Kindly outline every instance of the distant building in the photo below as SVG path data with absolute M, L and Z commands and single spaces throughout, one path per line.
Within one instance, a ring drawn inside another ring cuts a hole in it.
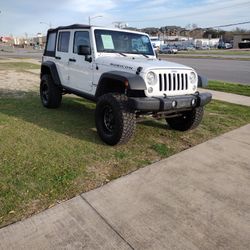
M 188 36 L 190 36 L 190 30 L 184 29 L 183 28 L 180 32 L 180 36 L 190 37 Z
M 4 44 L 5 43 L 12 45 L 14 44 L 14 40 L 13 37 L 9 37 L 6 36 L 2 37 L 1 36 L 1 40 Z
M 205 29 L 199 28 L 195 28 L 197 29 L 190 30 L 189 35 L 194 38 L 203 38 L 203 35 L 205 31 L 203 30 Z
M 179 36 L 181 31 L 182 30 L 184 29 L 178 26 L 164 26 L 166 27 L 162 27 L 162 29 L 164 33 L 164 35 L 169 36 Z
M 46 36 L 36 36 L 38 37 L 33 37 L 32 39 L 32 43 L 35 45 L 42 46 L 43 48 L 46 42 Z
M 238 34 L 234 35 L 233 42 L 233 48 L 237 49 L 238 48 L 250 48 L 250 33 L 246 33 L 244 34 Z
M 8 37 L 6 36 L 0 37 L 0 42 L 5 43 L 5 44 L 17 47 L 23 47 L 32 46 L 40 48 L 44 48 L 44 47 L 46 43 L 46 36 L 44 36 L 40 33 L 39 33 L 34 37 L 21 37 L 23 36 L 17 37 Z

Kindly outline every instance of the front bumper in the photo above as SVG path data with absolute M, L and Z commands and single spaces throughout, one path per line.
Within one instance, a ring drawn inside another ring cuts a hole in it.
M 135 110 L 142 111 L 171 111 L 187 109 L 191 109 L 195 107 L 199 107 L 205 105 L 211 101 L 212 97 L 211 93 L 195 93 L 197 94 L 189 95 L 176 96 L 166 97 L 129 97 L 129 106 Z

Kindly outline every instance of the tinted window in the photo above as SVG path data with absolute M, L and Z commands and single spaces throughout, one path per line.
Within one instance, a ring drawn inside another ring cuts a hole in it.
M 46 50 L 49 51 L 54 51 L 55 49 L 56 38 L 56 34 L 55 32 L 53 33 L 49 33 L 48 41 L 47 42 L 47 46 Z
M 68 52 L 69 45 L 70 33 L 71 32 L 60 32 L 59 35 L 58 46 L 57 50 L 61 52 Z
M 78 53 L 78 48 L 81 44 L 82 45 L 90 46 L 89 33 L 88 31 L 80 31 L 78 32 L 79 31 L 75 32 L 74 39 L 74 44 L 73 51 L 74 53 Z

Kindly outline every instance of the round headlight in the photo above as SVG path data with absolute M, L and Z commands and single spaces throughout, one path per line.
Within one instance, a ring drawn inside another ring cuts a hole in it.
M 146 79 L 148 84 L 151 85 L 155 85 L 157 82 L 157 78 L 155 73 L 151 71 L 147 73 Z
M 195 84 L 197 81 L 197 77 L 195 73 L 193 72 L 191 72 L 189 76 L 189 79 L 191 84 Z

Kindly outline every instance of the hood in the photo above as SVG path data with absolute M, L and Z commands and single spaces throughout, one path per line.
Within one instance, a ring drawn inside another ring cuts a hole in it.
M 122 56 L 106 56 L 98 57 L 95 62 L 97 64 L 109 66 L 113 68 L 117 68 L 119 70 L 131 71 L 136 72 L 138 67 L 142 67 L 142 72 L 155 69 L 192 69 L 190 67 L 176 63 L 171 62 L 163 60 L 159 60 L 155 58 L 146 58 L 143 56 L 139 56 L 131 57 L 129 56 L 125 57 L 121 55 Z

